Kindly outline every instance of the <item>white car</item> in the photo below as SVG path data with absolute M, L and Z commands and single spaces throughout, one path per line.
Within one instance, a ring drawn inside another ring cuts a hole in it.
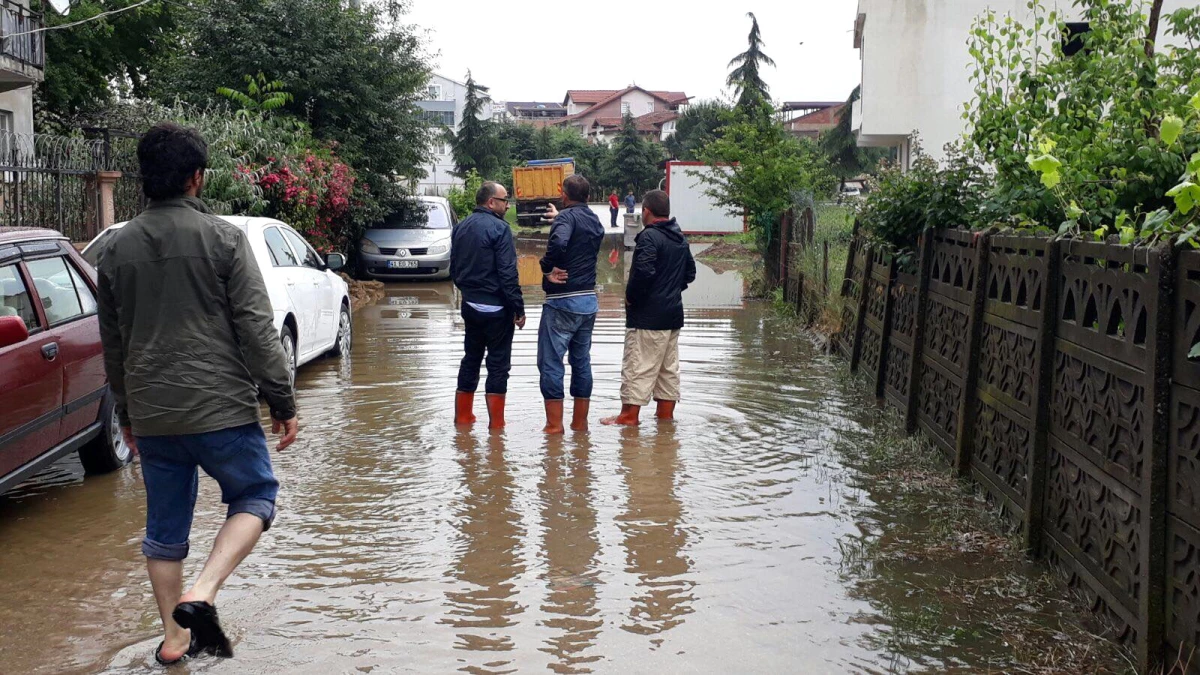
M 296 368 L 322 355 L 344 356 L 349 353 L 352 343 L 351 307 L 348 285 L 335 271 L 346 265 L 343 254 L 333 253 L 323 258 L 291 227 L 273 219 L 236 216 L 219 216 L 246 233 L 268 290 L 274 314 L 274 324 L 290 364 L 291 378 L 294 384 Z M 82 256 L 94 267 L 105 239 L 126 224 L 122 221 L 101 232 L 82 252 Z

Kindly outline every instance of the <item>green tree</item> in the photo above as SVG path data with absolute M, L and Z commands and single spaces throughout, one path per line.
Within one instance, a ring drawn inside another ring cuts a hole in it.
M 861 174 L 874 172 L 887 151 L 880 148 L 859 148 L 852 127 L 852 105 L 859 100 L 861 93 L 861 85 L 853 90 L 845 105 L 839 113 L 837 124 L 834 128 L 824 133 L 819 140 L 819 145 L 829 158 L 832 170 L 841 181 L 853 178 Z
M 693 162 L 701 149 L 718 137 L 723 122 L 723 115 L 730 110 L 730 106 L 720 101 L 700 101 L 689 106 L 676 123 L 676 133 L 665 142 L 666 150 L 676 159 Z
M 180 33 L 177 25 L 181 4 L 166 2 L 154 2 L 110 16 L 95 18 L 105 12 L 122 9 L 135 4 L 139 0 L 73 0 L 69 17 L 58 13 L 47 1 L 33 0 L 33 8 L 44 13 L 48 29 L 80 21 L 87 21 L 68 28 L 48 30 L 44 33 L 46 54 L 46 78 L 35 89 L 36 126 L 43 131 L 65 131 L 76 126 L 75 121 L 80 114 L 93 113 L 114 101 L 118 93 L 126 93 L 138 97 L 146 95 L 148 71 L 156 60 L 180 49 Z
M 760 111 L 758 103 L 762 101 L 770 101 L 769 88 L 762 77 L 763 66 L 775 66 L 773 59 L 763 52 L 764 43 L 761 37 L 761 32 L 755 15 L 751 12 L 746 14 L 753 22 L 748 38 L 748 47 L 746 51 L 733 58 L 728 65 L 732 69 L 727 78 L 727 84 L 735 89 L 737 96 L 737 107 L 747 111 Z
M 638 132 L 635 119 L 628 112 L 624 118 L 622 127 L 612 145 L 605 182 L 612 186 L 621 186 L 634 190 L 635 194 L 640 194 L 646 190 L 656 188 L 663 174 L 658 165 L 661 161 L 661 146 L 647 140 Z
M 483 88 L 478 85 L 468 70 L 466 82 L 467 88 L 461 122 L 457 132 L 447 133 L 447 139 L 452 148 L 456 175 L 463 178 L 473 170 L 486 180 L 496 180 L 505 178 L 501 175 L 507 153 L 499 128 L 488 113 L 491 100 Z
M 336 145 L 339 156 L 352 165 L 377 199 L 396 199 L 396 178 L 420 177 L 429 154 L 429 133 L 414 103 L 423 96 L 429 73 L 421 55 L 423 46 L 413 27 L 401 23 L 403 3 L 393 2 L 363 4 L 362 9 L 347 7 L 339 0 L 198 0 L 182 7 L 178 16 L 185 48 L 174 50 L 151 70 L 147 83 L 153 95 L 166 103 L 178 99 L 201 106 L 223 102 L 217 88 L 241 81 L 245 73 L 267 72 L 286 81 L 294 98 L 276 112 L 306 121 L 316 139 Z
M 827 194 L 833 189 L 835 179 L 825 157 L 811 140 L 795 138 L 772 114 L 769 102 L 759 101 L 757 111 L 737 108 L 726 114 L 721 136 L 707 145 L 699 154 L 699 160 L 707 164 L 724 166 L 724 170 L 699 174 L 708 187 L 706 193 L 732 214 L 746 214 L 759 246 L 762 252 L 777 234 L 779 216 L 792 205 L 800 195 L 819 196 Z

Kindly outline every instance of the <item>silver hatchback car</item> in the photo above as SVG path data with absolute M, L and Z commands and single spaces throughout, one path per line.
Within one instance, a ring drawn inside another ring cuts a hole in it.
M 418 198 L 426 210 L 417 216 L 398 217 L 385 220 L 384 225 L 365 231 L 359 247 L 360 272 L 367 277 L 380 280 L 425 279 L 445 280 L 450 277 L 451 239 L 452 229 L 457 220 L 449 203 L 445 198 L 427 196 Z

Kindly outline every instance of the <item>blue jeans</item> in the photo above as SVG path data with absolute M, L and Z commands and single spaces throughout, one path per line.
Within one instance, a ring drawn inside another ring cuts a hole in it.
M 537 358 L 541 390 L 544 400 L 564 400 L 564 382 L 565 370 L 562 358 L 568 354 L 571 367 L 571 385 L 570 390 L 572 398 L 590 398 L 593 387 L 590 352 L 596 313 L 579 313 L 567 311 L 545 304 L 539 328 Z
M 273 474 L 265 435 L 261 424 L 255 423 L 203 434 L 136 437 L 147 498 L 147 527 L 141 550 L 146 557 L 164 560 L 182 560 L 188 556 L 190 534 L 198 487 L 198 466 L 216 480 L 222 491 L 222 502 L 228 505 L 227 518 L 239 513 L 249 513 L 262 519 L 266 531 L 276 515 L 275 502 L 279 485 Z

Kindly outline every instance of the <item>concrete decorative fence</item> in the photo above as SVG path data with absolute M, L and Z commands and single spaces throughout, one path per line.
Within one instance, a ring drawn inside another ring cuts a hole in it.
M 955 230 L 927 230 L 921 240 L 915 274 L 900 271 L 897 261 L 855 234 L 842 283 L 843 317 L 833 348 L 868 378 L 880 400 L 902 412 L 908 431 L 923 430 L 959 474 L 971 478 L 1021 531 L 1029 552 L 1057 564 L 1124 641 L 1136 649 L 1142 670 L 1191 661 L 1191 671 L 1200 673 L 1200 658 L 1190 658 L 1200 643 L 1200 360 L 1187 357 L 1200 338 L 1200 251 L 1179 252 L 1168 246 L 1149 248 Z

